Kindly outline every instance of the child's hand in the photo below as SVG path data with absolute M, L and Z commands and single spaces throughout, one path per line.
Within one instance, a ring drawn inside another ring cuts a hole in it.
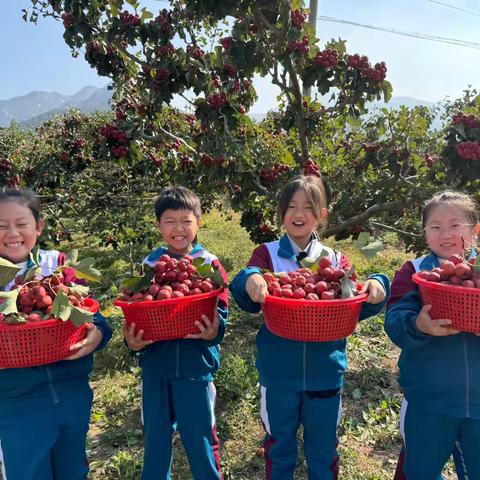
M 194 339 L 213 340 L 217 336 L 219 328 L 220 323 L 218 313 L 215 308 L 215 312 L 212 323 L 206 315 L 202 315 L 202 322 L 198 321 L 195 321 L 195 324 L 200 331 L 200 333 L 196 334 L 189 334 L 183 338 L 188 339 Z
M 86 323 L 87 333 L 86 338 L 70 347 L 70 350 L 77 350 L 74 354 L 68 357 L 67 356 L 67 360 L 74 360 L 85 356 L 89 354 L 95 350 L 101 342 L 103 335 L 101 331 L 92 323 Z
M 143 330 L 139 330 L 135 336 L 135 323 L 131 323 L 128 327 L 126 321 L 124 321 L 124 337 L 127 344 L 129 348 L 133 351 L 139 351 L 154 342 L 151 340 L 143 340 L 143 336 L 144 332 Z
M 259 303 L 263 303 L 268 292 L 267 284 L 262 275 L 258 274 L 251 274 L 247 280 L 246 285 L 246 290 L 253 302 Z
M 385 300 L 386 296 L 386 292 L 380 282 L 374 279 L 367 279 L 359 293 L 368 292 L 368 296 L 366 300 L 367 303 L 376 304 L 380 303 Z
M 460 331 L 447 327 L 453 322 L 448 319 L 440 319 L 434 320 L 430 318 L 429 312 L 433 306 L 429 305 L 424 305 L 421 310 L 416 320 L 416 325 L 417 329 L 423 333 L 434 336 L 443 336 L 452 335 L 460 333 Z

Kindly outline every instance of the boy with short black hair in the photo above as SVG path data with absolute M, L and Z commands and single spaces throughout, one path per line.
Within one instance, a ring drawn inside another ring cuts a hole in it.
M 142 329 L 135 335 L 135 324 L 124 331 L 127 344 L 134 351 L 143 350 L 139 360 L 142 370 L 142 416 L 145 446 L 142 480 L 169 480 L 172 449 L 172 434 L 178 429 L 188 458 L 193 478 L 197 480 L 221 480 L 218 444 L 214 412 L 215 394 L 213 376 L 219 367 L 219 344 L 224 337 L 228 308 L 228 290 L 220 294 L 214 319 L 208 319 L 205 315 L 195 323 L 200 333 L 188 335 L 185 339 L 152 342 L 142 340 Z M 158 228 L 167 246 L 158 248 L 144 259 L 144 263 L 153 266 L 164 253 L 178 259 L 186 255 L 204 258 L 206 263 L 219 268 L 223 278 L 227 282 L 227 276 L 217 257 L 206 250 L 196 239 L 201 219 L 201 204 L 197 195 L 187 188 L 179 186 L 165 189 L 154 204 Z

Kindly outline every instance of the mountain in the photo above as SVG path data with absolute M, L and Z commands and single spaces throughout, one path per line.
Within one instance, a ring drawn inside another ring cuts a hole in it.
M 112 91 L 105 87 L 86 86 L 72 95 L 63 95 L 56 92 L 34 91 L 25 95 L 6 100 L 0 100 L 0 127 L 7 127 L 13 120 L 22 128 L 35 128 L 51 118 L 56 114 L 60 114 L 71 108 L 76 108 L 85 113 L 110 110 L 110 103 Z M 368 106 L 370 112 L 382 107 L 393 108 L 398 108 L 402 105 L 412 108 L 419 105 L 434 106 L 436 102 L 431 102 L 408 97 L 393 97 L 388 104 L 381 102 L 374 102 Z M 255 121 L 260 121 L 265 117 L 266 113 L 255 112 L 250 115 Z M 434 127 L 438 128 L 436 119 Z
M 34 91 L 25 95 L 6 100 L 0 100 L 0 127 L 7 127 L 13 120 L 23 128 L 32 128 L 37 126 L 51 118 L 56 114 L 62 113 L 71 108 L 76 108 L 85 113 L 109 110 L 109 104 L 111 97 L 111 91 L 106 87 L 99 88 L 92 86 L 87 86 L 72 95 L 63 95 L 56 92 Z

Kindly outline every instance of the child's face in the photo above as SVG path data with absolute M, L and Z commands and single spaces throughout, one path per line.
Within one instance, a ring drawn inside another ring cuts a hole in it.
M 171 252 L 181 255 L 188 254 L 192 248 L 192 243 L 198 231 L 200 224 L 199 219 L 189 210 L 174 210 L 168 209 L 163 212 L 157 225 Z
M 8 202 L 0 202 L 0 256 L 9 260 L 14 263 L 19 263 L 27 260 L 31 251 L 35 245 L 44 225 L 42 219 L 37 223 L 30 209 L 16 202 Z
M 438 206 L 431 210 L 425 224 L 425 237 L 428 244 L 432 251 L 442 258 L 447 258 L 453 254 L 462 254 L 462 237 L 465 249 L 468 249 L 475 244 L 477 233 L 476 225 L 471 225 L 463 213 L 459 209 L 452 206 Z
M 312 203 L 307 196 L 304 190 L 297 190 L 293 195 L 286 210 L 282 223 L 288 234 L 300 248 L 304 248 L 308 245 L 312 232 L 317 228 L 319 221 L 315 216 Z

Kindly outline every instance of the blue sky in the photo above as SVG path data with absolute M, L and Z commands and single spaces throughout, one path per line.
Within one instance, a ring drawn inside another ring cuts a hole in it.
M 385 60 L 388 68 L 388 79 L 393 85 L 395 96 L 408 96 L 429 101 L 438 101 L 445 97 L 457 98 L 468 85 L 480 88 L 480 50 L 423 40 L 341 24 L 319 21 L 317 25 L 318 35 L 322 41 L 339 37 L 347 40 L 347 52 L 366 54 L 374 62 Z M 21 9 L 31 5 L 29 0 L 0 0 L 0 17 L 3 21 L 0 33 L 0 60 L 2 68 L 0 79 L 0 99 L 6 99 L 25 94 L 33 90 L 57 91 L 63 94 L 72 94 L 87 85 L 104 86 L 108 79 L 98 77 L 82 58 L 73 59 L 62 38 L 63 26 L 49 18 L 40 18 L 38 24 L 25 23 L 21 17 Z M 467 13 L 443 6 L 431 0 L 408 0 L 398 1 L 372 0 L 319 0 L 319 15 L 405 31 L 416 32 L 480 43 L 480 0 L 439 0 L 444 3 L 476 13 Z M 266 78 L 256 83 L 260 99 L 254 108 L 253 112 L 264 112 L 275 105 L 276 92 Z M 167 3 L 149 0 L 139 2 L 149 8 L 162 9 Z

